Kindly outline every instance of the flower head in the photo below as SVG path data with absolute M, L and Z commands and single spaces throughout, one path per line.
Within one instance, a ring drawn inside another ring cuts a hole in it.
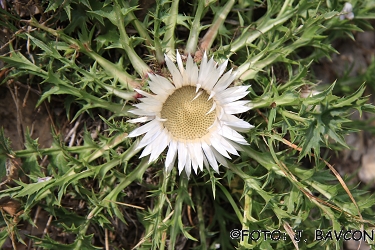
M 218 162 L 225 166 L 226 162 L 225 158 L 231 159 L 230 154 L 238 155 L 237 150 L 239 150 L 238 144 L 247 145 L 246 139 L 236 131 L 245 132 L 253 126 L 233 115 L 244 112 L 250 109 L 247 105 L 249 101 L 239 100 L 248 94 L 248 86 L 238 86 L 228 88 L 237 75 L 230 70 L 224 74 L 228 60 L 219 66 L 211 57 L 209 61 L 205 52 L 199 68 L 190 55 L 188 56 L 185 69 L 179 52 L 177 52 L 177 66 L 165 55 L 165 60 L 172 77 L 171 81 L 164 77 L 157 75 L 149 74 L 149 86 L 154 95 L 141 90 L 135 90 L 145 97 L 139 99 L 143 102 L 135 105 L 137 109 L 129 111 L 142 117 L 128 121 L 134 123 L 149 122 L 129 133 L 129 137 L 134 137 L 145 134 L 137 148 L 145 147 L 140 157 L 150 155 L 149 161 L 155 161 L 168 145 L 168 150 L 165 162 L 165 167 L 168 172 L 172 170 L 176 158 L 178 158 L 178 167 L 180 175 L 184 169 L 189 177 L 192 168 L 196 174 L 198 169 L 203 170 L 203 164 L 209 169 L 209 165 L 218 173 Z
M 346 19 L 350 20 L 354 19 L 353 7 L 351 3 L 347 2 L 346 2 L 343 8 L 342 13 L 344 13 L 340 15 L 340 20 L 342 20 Z

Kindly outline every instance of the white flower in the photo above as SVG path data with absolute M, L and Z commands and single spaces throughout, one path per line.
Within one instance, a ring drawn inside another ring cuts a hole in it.
M 346 2 L 343 8 L 342 13 L 344 13 L 340 15 L 340 20 L 349 19 L 347 20 L 352 20 L 354 18 L 353 7 L 351 3 L 347 2 Z
M 150 155 L 149 161 L 155 161 L 168 145 L 168 150 L 165 162 L 165 166 L 167 173 L 173 168 L 175 160 L 178 154 L 178 167 L 180 175 L 184 168 L 188 177 L 192 168 L 196 174 L 198 169 L 203 170 L 203 164 L 208 168 L 209 164 L 217 172 L 219 172 L 217 161 L 223 165 L 227 166 L 225 158 L 232 159 L 228 153 L 236 155 L 240 148 L 237 144 L 248 145 L 247 141 L 236 131 L 245 132 L 254 126 L 233 115 L 242 113 L 250 109 L 247 105 L 249 101 L 239 100 L 248 94 L 248 86 L 228 87 L 237 76 L 231 70 L 224 74 L 228 60 L 219 66 L 212 58 L 208 61 L 206 53 L 204 54 L 199 70 L 196 63 L 194 63 L 192 57 L 188 56 L 185 69 L 180 55 L 177 51 L 178 69 L 169 57 L 165 56 L 165 60 L 172 77 L 171 81 L 161 76 L 149 74 L 149 86 L 154 95 L 141 90 L 135 90 L 145 97 L 139 99 L 143 102 L 135 105 L 137 109 L 129 111 L 142 117 L 128 121 L 134 123 L 149 122 L 129 133 L 129 137 L 135 137 L 145 134 L 137 147 L 141 148 L 145 147 L 140 157 Z

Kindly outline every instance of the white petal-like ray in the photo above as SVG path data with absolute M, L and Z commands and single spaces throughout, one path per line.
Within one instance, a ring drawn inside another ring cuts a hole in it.
M 189 143 L 187 144 L 188 148 L 188 153 L 190 160 L 191 158 L 192 167 L 195 173 L 197 174 L 198 164 L 197 158 L 196 157 L 194 148 L 195 144 L 193 143 Z
M 210 139 L 212 144 L 211 145 L 221 154 L 225 157 L 229 159 L 231 159 L 231 158 L 228 153 L 229 152 L 233 154 L 238 155 L 237 151 L 222 137 L 218 134 L 212 135 Z
M 234 102 L 228 103 L 224 105 L 223 105 L 225 113 L 230 114 L 236 114 L 245 112 L 251 109 L 248 106 L 244 106 L 250 102 L 248 101 L 236 101 Z
M 159 100 L 152 98 L 139 98 L 139 101 L 141 101 L 146 104 L 150 105 L 159 106 L 163 104 L 164 103 Z
M 213 102 L 213 104 L 211 108 L 206 114 L 207 115 L 214 111 L 216 107 L 216 102 Z
M 212 76 L 211 74 L 216 68 L 217 63 L 214 60 L 212 56 L 211 59 L 208 61 L 206 69 L 205 69 L 207 73 L 207 78 L 213 77 Z
M 151 116 L 145 116 L 147 117 L 142 117 L 134 119 L 127 120 L 127 122 L 132 123 L 141 123 L 149 121 L 155 118 Z
M 175 88 L 175 87 L 169 80 L 162 76 L 156 75 L 155 76 L 157 81 L 160 85 L 165 91 L 173 90 L 174 92 Z
M 136 89 L 135 90 L 135 91 L 142 95 L 146 97 L 147 98 L 138 98 L 138 100 L 147 99 L 152 99 L 164 102 L 165 101 L 165 97 L 163 100 L 163 97 L 157 95 L 153 95 L 146 92 L 142 90 Z
M 244 92 L 230 96 L 229 95 L 223 98 L 218 98 L 221 104 L 224 105 L 238 100 L 242 98 L 248 94 L 249 92 L 250 91 L 246 91 Z M 223 94 L 222 96 L 224 96 Z
M 140 156 L 140 158 L 142 158 L 150 154 L 151 154 L 152 151 L 155 147 L 156 146 L 152 143 L 151 143 L 147 145 L 143 150 Z
M 222 125 L 222 126 L 218 132 L 218 133 L 224 137 L 229 139 L 237 143 L 244 145 L 249 145 L 242 135 L 237 132 L 233 129 L 225 125 Z
M 228 168 L 227 159 L 225 158 L 218 152 L 213 148 L 212 151 L 217 161 L 222 165 Z
M 213 143 L 211 146 L 212 147 L 215 149 L 221 154 L 225 157 L 229 159 L 232 159 L 229 155 L 227 151 L 226 152 L 226 148 L 222 145 L 218 145 Z
M 231 141 L 231 145 L 238 151 L 243 151 L 243 147 L 242 149 L 241 144 L 238 143 L 232 142 Z M 242 144 L 243 145 L 249 145 L 247 144 Z
M 245 85 L 247 86 L 237 86 L 228 88 L 221 92 L 219 93 L 224 97 L 230 95 L 232 95 L 242 93 L 248 91 L 248 90 L 250 87 L 250 85 Z
M 178 66 L 181 73 L 181 75 L 183 75 L 185 71 L 185 69 L 184 69 L 182 60 L 181 56 L 178 51 L 177 49 L 176 57 Z
M 221 118 L 221 123 L 229 126 L 237 131 L 242 132 L 246 132 L 250 129 L 254 127 L 245 121 L 241 119 L 236 117 L 237 116 L 227 114 L 223 114 Z
M 209 100 L 215 96 L 216 94 L 216 92 L 215 91 L 211 91 L 210 95 L 208 99 Z
M 138 108 L 138 109 L 151 111 L 152 112 L 160 112 L 162 108 L 162 105 L 157 105 L 159 106 L 143 103 L 140 103 L 133 105 Z
M 138 89 L 134 89 L 135 91 L 142 95 L 147 97 L 148 98 L 157 98 L 157 96 L 155 95 L 150 94 L 142 90 Z
M 155 93 L 160 93 L 156 95 L 161 99 L 158 100 L 164 102 L 165 99 L 169 96 L 167 92 L 163 90 L 154 83 L 152 81 L 148 81 L 151 92 L 152 90 Z M 172 93 L 172 91 L 169 92 Z
M 150 74 L 149 75 L 150 80 L 148 81 L 150 89 L 152 92 L 158 95 L 169 95 L 174 92 L 175 88 L 167 79 L 161 76 Z
M 153 127 L 158 125 L 159 123 L 158 121 L 154 120 L 150 121 L 152 122 L 147 123 L 142 126 L 138 128 L 137 128 L 131 132 L 128 136 L 129 137 L 135 137 L 143 134 L 147 132 Z
M 167 146 L 169 144 L 170 138 L 168 134 L 168 131 L 165 127 L 163 131 L 158 137 L 157 137 L 153 143 L 154 144 L 156 148 L 151 152 L 150 160 L 149 160 L 150 162 L 155 160 L 164 150 Z
M 166 172 L 169 173 L 171 172 L 174 166 L 174 163 L 177 157 L 177 154 L 175 154 L 173 160 L 171 164 L 165 168 Z
M 216 86 L 218 82 L 217 80 L 218 80 L 220 76 L 221 76 L 220 80 L 219 81 L 225 81 L 229 79 L 231 75 L 232 69 L 223 75 L 218 75 L 214 78 L 212 76 L 208 77 L 204 84 L 202 84 L 202 87 L 208 91 L 217 91 L 214 88 L 214 86 Z
M 202 148 L 208 161 L 211 166 L 215 171 L 215 172 L 219 173 L 217 161 L 216 160 L 214 154 L 211 149 L 207 144 L 203 142 L 202 144 Z
M 152 82 L 154 81 L 149 80 L 148 83 L 150 90 L 154 93 L 158 95 L 160 94 L 164 95 L 165 94 L 161 91 L 163 91 L 159 86 L 158 88 L 157 83 Z
M 232 102 L 236 101 L 246 96 L 249 92 L 250 91 L 246 91 L 246 88 L 241 88 L 233 87 L 220 92 L 217 96 L 216 94 L 216 98 L 220 103 L 222 105 Z M 241 90 L 245 89 L 245 91 L 243 91 Z M 243 87 L 245 86 L 241 86 L 239 87 Z
M 199 91 L 197 94 L 192 100 L 193 101 L 200 96 L 203 92 L 204 91 Z
M 204 165 L 209 172 L 210 170 L 210 164 L 209 164 L 207 159 L 205 155 L 203 153 L 203 161 Z
M 157 149 L 157 145 L 154 140 L 153 142 L 152 142 L 146 146 L 144 150 L 142 152 L 140 156 L 140 158 L 144 157 L 148 155 L 150 155 L 149 159 L 149 163 L 154 161 L 156 159 L 152 159 L 151 156 L 152 152 L 153 152 Z
M 199 73 L 198 80 L 197 84 L 201 85 L 205 85 L 205 83 L 209 77 L 210 72 L 210 68 L 208 63 L 207 60 L 207 55 L 205 51 L 200 67 Z
M 187 149 L 185 145 L 186 144 L 182 142 L 178 142 L 178 165 L 179 175 L 182 172 L 187 162 L 186 163 L 187 153 Z
M 201 87 L 201 84 L 197 84 L 196 87 L 196 92 L 198 92 Z
M 183 78 L 180 72 L 175 65 L 171 60 L 170 58 L 165 55 L 165 61 L 170 72 L 171 72 L 173 79 L 173 84 L 177 87 L 175 88 L 180 88 L 182 86 L 183 82 Z
M 188 80 L 187 83 L 185 80 L 185 84 L 187 85 L 191 85 L 194 86 L 197 84 L 198 76 L 198 68 L 196 64 L 193 61 L 192 57 L 189 55 L 187 60 L 186 67 L 186 71 L 184 77 L 186 76 Z
M 189 154 L 187 154 L 186 157 L 185 171 L 187 175 L 188 179 L 190 177 L 191 171 L 191 163 L 192 165 L 191 159 Z
M 140 109 L 131 109 L 133 110 L 129 110 L 128 112 L 136 115 L 143 116 L 151 116 L 155 117 L 156 116 L 156 112 L 149 111 Z
M 197 142 L 191 144 L 193 144 L 194 155 L 197 161 L 197 163 L 201 171 L 203 171 L 203 157 L 204 157 L 203 155 L 201 143 Z
M 161 126 L 154 126 L 148 131 L 139 143 L 137 147 L 137 149 L 143 148 L 144 147 L 153 142 L 160 134 L 163 130 L 163 127 Z
M 218 68 L 218 75 L 221 76 L 224 72 L 226 68 L 228 63 L 228 59 L 226 60 L 225 61 L 225 62 L 221 64 Z
M 207 72 L 208 66 L 207 68 L 208 59 L 207 54 L 205 51 L 200 65 L 199 76 L 199 77 L 203 76 L 207 76 Z
M 236 74 L 232 73 L 232 69 L 225 74 L 223 76 L 216 84 L 213 89 L 214 91 L 219 92 L 220 92 L 226 89 L 233 81 L 236 77 Z
M 171 140 L 168 147 L 169 147 L 166 158 L 165 163 L 165 167 L 167 171 L 167 172 L 171 170 L 175 161 L 177 154 L 177 142 L 175 140 Z
M 201 86 L 208 91 L 212 91 L 212 89 L 213 87 L 221 76 L 223 71 L 223 67 L 225 70 L 226 65 L 225 63 L 221 65 L 217 68 L 213 59 L 212 57 L 207 66 L 206 72 L 207 70 L 207 75 L 205 76 L 204 77 L 202 73 L 202 76 L 199 82 L 203 85 Z

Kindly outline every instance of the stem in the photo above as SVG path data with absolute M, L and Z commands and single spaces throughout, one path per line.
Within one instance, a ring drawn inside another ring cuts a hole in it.
M 159 32 L 161 20 L 160 22 L 160 10 L 161 4 L 157 3 L 155 12 L 154 29 L 154 38 L 155 44 L 156 58 L 159 64 L 163 64 L 164 62 L 164 58 L 161 45 Z
M 114 200 L 118 197 L 116 196 L 129 185 L 138 179 L 140 180 L 148 167 L 151 163 L 147 162 L 149 157 L 145 157 L 137 167 L 137 168 L 133 170 L 130 174 L 123 179 L 121 183 L 112 190 L 103 200 L 100 205 L 101 206 L 95 207 L 97 208 L 97 212 L 93 212 L 95 211 L 95 209 L 88 215 L 88 219 L 90 219 L 97 215 L 99 211 L 101 211 L 104 206 L 108 204 L 107 200 Z
M 136 88 L 140 88 L 140 84 L 138 81 L 134 80 L 132 76 L 131 76 L 116 64 L 114 64 L 96 53 L 92 51 L 88 52 L 85 53 L 97 61 L 109 75 L 116 79 L 130 90 L 134 90 Z
M 167 187 L 169 186 L 169 182 L 171 175 L 167 173 L 164 170 L 163 174 L 163 178 L 160 180 L 162 181 L 161 192 L 162 195 L 158 201 L 158 205 L 156 206 L 158 210 L 157 212 L 158 214 L 158 221 L 162 222 L 161 218 L 161 214 L 163 210 L 163 208 L 166 204 L 165 203 L 168 198 L 167 197 Z M 167 228 L 165 228 L 162 232 L 160 248 L 158 249 L 162 250 L 165 249 L 166 242 L 167 236 L 166 238 L 167 232 Z M 159 223 L 157 223 L 154 228 L 154 232 L 158 231 L 160 227 Z M 169 213 L 170 214 L 171 207 L 167 205 L 166 213 L 167 217 Z
M 272 158 L 268 153 L 265 153 L 259 152 L 253 149 L 249 146 L 241 146 L 241 147 L 246 154 L 257 162 L 268 170 L 273 171 L 282 175 L 280 176 L 285 176 L 282 172 L 280 173 L 280 170 L 277 165 Z M 249 178 L 249 176 L 245 174 L 242 170 L 238 169 L 237 167 L 230 163 L 229 162 L 229 166 L 232 171 L 238 175 L 244 180 Z
M 266 50 L 263 50 L 255 56 L 254 57 L 250 57 L 246 62 L 239 66 L 237 70 L 236 69 L 238 79 L 241 79 L 241 81 L 243 77 L 242 75 L 246 72 L 247 72 L 253 68 L 255 68 L 255 64 L 262 58 L 263 58 L 266 52 Z M 261 70 L 260 68 L 258 71 Z
M 256 39 L 260 36 L 263 35 L 270 30 L 282 24 L 295 14 L 295 13 L 294 9 L 293 11 L 284 12 L 286 13 L 282 17 L 278 17 L 275 19 L 267 18 L 266 21 L 262 22 L 264 19 L 260 19 L 262 23 L 258 27 L 253 30 L 249 32 L 244 32 L 242 36 L 235 41 L 230 45 L 225 46 L 223 49 L 224 50 L 228 49 L 228 46 L 230 46 L 230 52 L 231 52 L 229 56 L 233 54 L 240 49 L 246 45 L 250 44 Z
M 265 59 L 257 62 L 252 65 L 251 66 L 253 67 L 243 73 L 240 77 L 241 80 L 244 81 L 251 79 L 253 79 L 259 71 L 260 71 L 264 68 L 277 60 L 280 56 L 280 54 L 273 54 Z M 250 64 L 251 63 L 246 63 L 249 64 L 250 67 Z
M 132 11 L 130 12 L 129 12 L 127 17 L 130 19 L 135 28 L 138 32 L 140 36 L 141 37 L 145 39 L 145 42 L 148 47 L 154 47 L 153 46 L 153 41 L 149 35 L 149 34 L 147 30 L 144 26 L 143 23 L 138 20 L 133 11 Z M 126 1 L 124 1 L 124 5 L 126 8 L 130 8 L 129 3 Z M 150 49 L 148 48 L 147 49 L 150 51 Z
M 279 111 L 281 114 L 282 115 L 289 118 L 293 119 L 293 120 L 301 122 L 306 123 L 307 119 L 299 116 L 296 114 L 294 114 L 288 111 L 284 110 L 279 110 Z
M 297 49 L 310 43 L 314 38 L 309 39 L 301 37 L 290 45 L 281 48 L 280 51 L 270 55 L 263 60 L 257 61 L 263 56 L 270 51 L 276 50 L 275 46 L 269 48 L 264 50 L 260 53 L 252 60 L 243 64 L 238 68 L 239 75 L 241 76 L 238 78 L 244 81 L 254 78 L 258 72 L 262 70 L 262 69 L 278 60 L 280 56 L 286 57 Z
M 101 157 L 106 151 L 111 149 L 115 147 L 126 139 L 128 135 L 122 133 L 115 137 L 114 137 L 104 145 L 92 152 L 88 157 L 83 160 L 86 162 L 91 162 L 99 157 Z M 135 150 L 136 146 L 138 145 L 138 141 L 136 140 L 122 156 L 127 157 L 122 160 L 128 160 L 138 152 L 140 150 Z
M 120 44 L 121 42 L 123 48 L 126 52 L 132 65 L 137 72 L 142 78 L 146 77 L 148 72 L 151 72 L 151 69 L 144 62 L 136 53 L 132 47 L 130 43 L 130 40 L 126 32 L 124 24 L 124 18 L 121 12 L 121 7 L 116 1 L 114 8 L 116 16 L 117 24 L 120 34 Z
M 250 104 L 246 104 L 253 109 L 264 108 L 264 107 L 269 108 L 272 104 L 276 104 L 276 106 L 293 105 L 293 104 L 297 105 L 300 101 L 296 95 L 292 93 L 288 92 L 284 92 L 281 96 L 273 97 L 272 98 L 272 94 L 268 93 L 263 95 L 260 99 L 249 103 Z
M 242 226 L 242 231 L 247 230 L 249 230 L 248 221 L 248 217 L 251 216 L 252 205 L 251 200 L 251 195 L 252 191 L 250 190 L 247 194 L 243 195 L 245 196 L 244 209 L 243 213 L 244 213 L 243 217 Z M 244 239 L 240 241 L 240 245 L 247 247 L 248 245 L 248 236 L 246 237 L 244 237 Z
M 186 176 L 181 176 L 180 179 L 180 186 L 177 192 L 177 196 L 174 208 L 174 212 L 171 224 L 170 231 L 170 243 L 168 247 L 168 250 L 173 250 L 175 249 L 175 245 L 178 233 L 183 229 L 179 227 L 181 223 L 182 225 L 182 218 L 181 220 L 182 214 L 182 208 L 185 197 L 188 187 L 188 180 Z
M 199 189 L 195 189 L 197 197 L 197 213 L 199 224 L 199 228 L 200 244 L 201 242 L 200 248 L 203 249 L 207 249 L 206 235 L 205 233 L 206 229 L 205 225 L 204 214 L 203 216 L 202 199 L 201 194 Z
M 227 4 L 220 9 L 222 10 L 219 10 L 214 22 L 205 35 L 201 41 L 200 46 L 200 50 L 204 51 L 208 51 L 211 48 L 212 44 L 216 37 L 219 29 L 220 27 L 223 23 L 234 4 L 235 0 L 231 0 L 226 3 Z
M 109 85 L 104 84 L 100 83 L 97 83 L 104 88 L 110 93 L 119 97 L 125 100 L 132 101 L 136 100 L 135 99 L 135 92 L 131 91 L 126 91 L 120 90 Z
M 172 58 L 175 48 L 175 31 L 177 20 L 178 12 L 179 0 L 174 0 L 176 1 L 172 1 L 169 18 L 167 18 L 166 23 L 166 31 L 164 37 L 163 43 L 166 43 L 166 49 L 165 53 L 166 53 L 168 57 Z
M 185 54 L 194 54 L 196 51 L 199 35 L 201 26 L 200 24 L 200 20 L 202 17 L 204 9 L 205 9 L 204 4 L 205 1 L 201 1 L 203 0 L 199 1 L 198 2 L 198 6 L 190 32 L 188 40 L 185 51 Z
M 281 8 L 280 12 L 279 12 L 277 17 L 282 17 L 280 16 L 284 15 L 284 13 L 288 7 L 291 7 L 293 0 L 283 0 L 285 1 L 282 8 Z

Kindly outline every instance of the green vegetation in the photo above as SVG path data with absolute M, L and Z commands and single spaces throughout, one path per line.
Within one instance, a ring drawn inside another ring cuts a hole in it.
M 30 87 L 42 91 L 37 106 L 59 99 L 64 105 L 64 118 L 73 124 L 82 117 L 91 122 L 97 121 L 103 125 L 93 138 L 94 129 L 82 128 L 81 140 L 73 140 L 73 145 L 67 144 L 61 122 L 51 129 L 53 141 L 51 148 L 43 148 L 26 132 L 24 149 L 14 151 L 4 133 L 0 131 L 0 176 L 4 177 L 0 197 L 19 202 L 20 207 L 15 215 L 2 210 L 0 224 L 0 246 L 7 238 L 46 249 L 130 249 L 214 249 L 219 246 L 223 249 L 292 249 L 298 244 L 300 249 L 341 249 L 344 240 L 314 241 L 315 229 L 327 230 L 354 229 L 371 230 L 374 226 L 374 196 L 349 183 L 349 178 L 341 177 L 329 163 L 329 156 L 346 148 L 345 135 L 362 129 L 365 125 L 351 120 L 352 112 L 375 112 L 364 93 L 370 73 L 326 86 L 316 84 L 309 68 L 315 62 L 336 52 L 331 43 L 338 38 L 353 38 L 353 33 L 372 28 L 367 20 L 374 18 L 374 5 L 371 0 L 353 2 L 354 20 L 340 19 L 344 1 L 292 0 L 168 1 L 158 0 L 147 6 L 145 1 L 91 0 L 41 1 L 42 13 L 26 18 L 20 17 L 14 8 L 0 9 L 0 24 L 14 34 L 5 46 L 10 50 L 0 58 L 6 64 L 0 84 L 5 86 L 15 80 L 28 83 Z M 179 175 L 176 166 L 169 175 L 164 172 L 165 153 L 157 162 L 148 163 L 148 157 L 139 159 L 139 150 L 135 150 L 138 140 L 126 137 L 136 126 L 125 121 L 136 117 L 129 112 L 138 97 L 133 88 L 149 91 L 147 80 L 149 72 L 165 75 L 164 54 L 174 58 L 176 50 L 194 55 L 198 64 L 203 51 L 220 63 L 229 58 L 231 67 L 239 73 L 235 85 L 251 85 L 248 97 L 252 109 L 240 117 L 256 127 L 244 135 L 249 143 L 227 168 L 220 166 L 220 174 L 206 170 L 190 176 Z M 272 240 L 230 239 L 229 234 L 232 229 L 281 231 L 286 233 L 287 240 Z M 33 224 L 37 208 L 51 215 L 50 226 L 42 237 L 20 232 L 22 225 Z M 5 169 L 18 164 L 19 178 L 12 179 Z M 301 242 L 291 240 L 294 230 L 303 230 Z M 300 96 L 302 89 L 307 87 L 317 91 L 315 95 Z M 350 82 L 351 91 L 341 84 Z

